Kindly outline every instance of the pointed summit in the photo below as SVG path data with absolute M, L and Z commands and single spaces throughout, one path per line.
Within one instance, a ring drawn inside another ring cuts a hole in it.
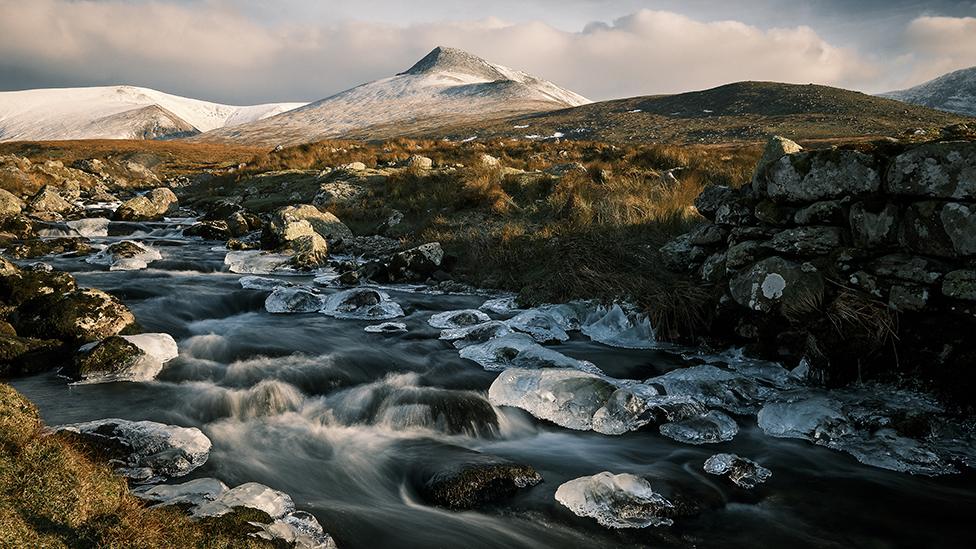
M 451 73 L 471 75 L 490 81 L 510 79 L 511 75 L 501 67 L 492 64 L 479 57 L 457 48 L 437 46 L 428 54 L 401 75 L 420 75 L 438 73 Z

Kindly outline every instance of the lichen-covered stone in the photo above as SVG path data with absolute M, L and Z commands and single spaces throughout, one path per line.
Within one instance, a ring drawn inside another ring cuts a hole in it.
M 754 311 L 771 312 L 784 308 L 791 311 L 800 312 L 816 306 L 822 301 L 825 285 L 822 275 L 815 269 L 808 265 L 802 265 L 774 256 L 761 261 L 748 270 L 738 275 L 730 281 L 730 294 L 737 303 Z
M 972 270 L 956 270 L 946 274 L 942 283 L 942 291 L 945 296 L 957 299 L 976 301 L 976 271 Z
M 103 339 L 118 334 L 135 323 L 134 317 L 127 307 L 114 297 L 100 290 L 94 289 L 82 289 L 63 294 L 49 294 L 32 300 L 26 303 L 16 312 L 14 325 L 19 334 L 30 337 L 53 338 L 75 343 L 84 343 Z
M 893 245 L 897 240 L 898 207 L 890 203 L 874 204 L 866 202 L 860 202 L 852 205 L 849 216 L 851 230 L 855 245 L 869 248 Z
M 766 245 L 778 253 L 802 256 L 816 256 L 828 254 L 836 249 L 842 244 L 843 234 L 839 228 L 833 227 L 799 227 L 778 232 Z
M 829 201 L 819 201 L 797 210 L 794 216 L 794 222 L 800 225 L 840 225 L 847 221 L 844 211 L 843 201 L 839 200 L 831 200 Z
M 942 218 L 943 204 L 935 201 L 924 201 L 911 204 L 906 210 L 899 226 L 899 243 L 910 251 L 926 255 L 946 257 L 951 257 L 957 254 L 952 241 L 944 228 Z
M 976 255 L 976 207 L 958 203 L 947 203 L 942 209 L 940 216 L 944 230 L 951 241 L 954 250 L 958 255 L 965 256 Z
M 18 197 L 3 189 L 0 189 L 0 220 L 2 220 L 10 218 L 20 214 L 24 206 L 24 204 Z
M 768 167 L 766 192 L 769 197 L 777 201 L 792 203 L 800 203 L 834 199 L 846 196 L 856 196 L 876 192 L 880 187 L 881 182 L 879 170 L 871 156 L 856 151 L 838 150 L 803 152 L 783 157 Z
M 390 273 L 393 278 L 401 279 L 425 278 L 441 268 L 445 256 L 439 242 L 431 242 L 395 254 L 390 263 Z
M 929 290 L 922 286 L 903 284 L 892 285 L 889 296 L 889 306 L 893 309 L 902 312 L 916 312 L 924 310 L 929 300 L 930 294 Z
M 702 216 L 714 222 L 717 210 L 724 204 L 726 204 L 733 200 L 735 196 L 735 191 L 728 186 L 712 185 L 706 187 L 695 200 L 695 207 Z
M 62 374 L 76 380 L 80 380 L 92 375 L 99 375 L 116 373 L 124 371 L 146 353 L 136 345 L 119 336 L 111 336 L 99 342 L 89 349 L 78 352 L 70 365 L 62 370 Z
M 919 146 L 896 157 L 890 166 L 887 175 L 887 190 L 894 194 L 940 198 L 976 200 L 976 143 L 968 142 L 952 142 L 948 143 L 932 143 Z
M 762 155 L 758 161 L 752 177 L 753 190 L 758 194 L 764 194 L 766 190 L 765 185 L 765 173 L 769 166 L 783 157 L 792 154 L 797 153 L 803 150 L 801 146 L 790 140 L 780 136 L 772 136 L 767 142 Z
M 677 272 L 689 272 L 695 269 L 706 258 L 708 254 L 702 247 L 693 245 L 691 241 L 691 234 L 687 234 L 677 237 L 660 248 L 660 252 L 663 260 L 668 268 Z

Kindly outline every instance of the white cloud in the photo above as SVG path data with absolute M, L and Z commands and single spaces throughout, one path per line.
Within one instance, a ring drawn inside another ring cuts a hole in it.
M 927 80 L 951 71 L 976 65 L 976 17 L 935 17 L 927 16 L 914 19 L 908 26 L 905 33 L 907 46 L 913 52 L 914 66 L 909 80 L 912 84 Z
M 879 71 L 855 52 L 829 44 L 810 27 L 763 29 L 735 21 L 701 22 L 677 13 L 643 10 L 608 24 L 592 24 L 578 32 L 567 32 L 542 22 L 510 23 L 492 18 L 475 21 L 433 22 L 403 26 L 359 21 L 321 21 L 262 23 L 252 19 L 226 1 L 176 3 L 160 0 L 129 2 L 118 0 L 0 0 L 0 66 L 11 73 L 54 75 L 68 85 L 76 82 L 131 83 L 214 100 L 249 101 L 316 99 L 357 84 L 403 70 L 436 45 L 457 46 L 492 60 L 544 77 L 595 99 L 684 91 L 749 79 L 868 87 Z

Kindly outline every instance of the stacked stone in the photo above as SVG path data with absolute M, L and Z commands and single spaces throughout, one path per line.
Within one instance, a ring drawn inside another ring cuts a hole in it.
M 932 142 L 908 148 L 890 143 L 867 152 L 843 148 L 805 151 L 791 141 L 777 137 L 770 140 L 750 184 L 740 189 L 716 186 L 704 190 L 695 205 L 708 222 L 661 248 L 671 268 L 686 271 L 721 290 L 717 306 L 727 327 L 746 339 L 772 338 L 768 331 L 796 331 L 797 325 L 816 323 L 841 292 L 853 293 L 905 315 L 947 313 L 945 323 L 971 322 L 976 304 L 976 143 L 970 141 Z M 799 344 L 785 354 L 809 358 L 810 337 L 800 329 Z

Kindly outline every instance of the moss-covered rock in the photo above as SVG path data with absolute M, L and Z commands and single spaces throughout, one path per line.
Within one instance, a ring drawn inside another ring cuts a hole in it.
M 20 259 L 27 258 L 36 258 L 51 255 L 71 254 L 73 256 L 80 256 L 89 255 L 94 251 L 88 239 L 83 237 L 64 237 L 44 240 L 31 240 L 13 247 L 8 251 L 12 257 Z
M 134 344 L 119 336 L 111 336 L 91 346 L 85 346 L 76 353 L 70 365 L 62 369 L 62 373 L 76 380 L 80 380 L 90 376 L 117 373 L 124 371 L 145 355 L 144 351 Z
M 0 268 L 0 302 L 16 307 L 26 302 L 39 297 L 53 294 L 58 295 L 76 290 L 76 282 L 70 274 L 58 271 L 49 271 L 41 269 L 15 269 L 11 271 L 6 268 Z M 3 274 L 7 271 L 11 274 Z
M 15 313 L 13 323 L 19 334 L 26 336 L 56 338 L 71 343 L 85 343 L 103 339 L 120 333 L 136 323 L 134 317 L 130 310 L 116 298 L 100 290 L 94 289 L 82 289 L 59 295 L 51 294 L 34 299 L 26 303 Z

